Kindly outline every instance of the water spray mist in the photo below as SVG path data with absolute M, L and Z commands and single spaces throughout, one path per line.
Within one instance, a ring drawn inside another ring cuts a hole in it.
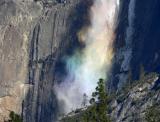
M 110 68 L 113 55 L 112 45 L 115 37 L 114 30 L 115 30 L 117 11 L 119 5 L 119 1 L 117 0 L 95 0 L 93 5 L 90 10 L 90 18 L 91 24 L 89 28 L 84 27 L 83 29 L 79 31 L 78 35 L 81 42 L 85 44 L 85 48 L 82 50 L 76 50 L 73 56 L 65 58 L 67 66 L 66 67 L 68 74 L 65 80 L 65 81 L 60 84 L 55 86 L 56 93 L 59 101 L 63 101 L 65 105 L 64 111 L 65 113 L 77 108 L 81 107 L 83 96 L 84 93 L 88 95 L 90 97 L 96 86 L 99 78 L 107 79 L 106 75 Z

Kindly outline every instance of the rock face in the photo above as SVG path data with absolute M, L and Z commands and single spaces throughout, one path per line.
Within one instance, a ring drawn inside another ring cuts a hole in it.
M 84 0 L 1 0 L 0 3 L 0 54 L 1 57 L 0 60 L 0 121 L 3 121 L 8 118 L 9 111 L 14 111 L 19 114 L 22 112 L 23 116 L 23 120 L 27 122 L 42 122 L 46 121 L 48 122 L 55 121 L 58 111 L 58 105 L 54 91 L 54 83 L 62 80 L 61 74 L 65 74 L 64 63 L 61 59 L 64 55 L 71 55 L 75 48 L 80 46 L 78 40 L 77 33 L 83 25 L 88 24 L 87 16 L 88 8 L 93 2 L 89 0 L 82 1 Z
M 30 34 L 30 30 L 32 30 L 36 23 L 40 15 L 41 15 L 42 7 L 40 4 L 36 4 L 32 1 L 28 0 L 24 1 L 19 0 L 15 1 L 9 0 L 1 0 L 0 3 L 0 121 L 2 121 L 3 122 L 8 113 L 12 110 L 19 113 L 21 110 L 21 103 L 23 98 L 24 100 L 24 95 L 27 90 L 29 86 L 29 85 L 25 84 L 27 78 L 28 70 L 28 59 L 29 61 L 28 49 Z
M 151 1 L 147 1 L 141 0 L 143 1 L 133 0 L 124 0 L 126 1 L 121 1 L 121 4 L 119 16 L 119 24 L 116 31 L 117 32 L 117 36 L 115 42 L 115 55 L 114 60 L 109 87 L 112 90 L 110 91 L 114 90 L 121 89 L 127 80 L 129 74 L 131 73 L 132 75 L 133 80 L 138 79 L 140 70 L 140 67 L 143 66 L 146 71 L 150 72 L 154 71 L 159 73 L 160 69 L 160 55 L 159 57 L 160 53 L 159 41 L 160 35 L 159 36 L 160 30 L 159 28 L 160 24 L 159 25 L 160 18 L 158 17 L 160 14 L 160 1 L 156 0 Z
M 62 59 L 64 54 L 67 55 L 71 55 L 75 48 L 79 46 L 78 40 L 77 33 L 87 20 L 85 16 L 91 3 L 90 1 L 70 0 L 64 2 L 53 3 L 45 2 L 44 5 L 43 15 L 40 18 L 32 32 L 31 36 L 29 62 L 29 68 L 28 70 L 29 74 L 28 84 L 32 84 L 26 97 L 23 103 L 23 116 L 24 121 L 29 122 L 29 121 L 34 122 L 42 122 L 46 121 L 48 122 L 52 122 L 56 121 L 59 110 L 59 104 L 57 101 L 56 96 L 54 92 L 54 83 L 61 82 L 63 78 L 62 78 L 65 74 L 64 63 Z
M 145 115 L 147 108 L 155 104 L 158 104 L 159 106 L 160 100 L 160 85 L 159 78 L 156 74 L 152 74 L 151 72 L 151 74 L 144 76 L 141 80 L 124 92 L 122 92 L 118 95 L 114 99 L 111 103 L 111 108 L 112 112 L 110 114 L 114 122 L 145 122 Z
M 9 111 L 14 111 L 20 114 L 22 111 L 24 122 L 54 122 L 57 118 L 58 108 L 59 104 L 54 93 L 54 82 L 61 82 L 66 73 L 64 68 L 63 55 L 72 55 L 75 48 L 83 46 L 78 43 L 77 33 L 81 28 L 83 26 L 89 24 L 87 13 L 89 8 L 92 4 L 92 0 L 0 0 L 0 122 L 8 118 Z M 160 26 L 159 22 L 160 20 L 160 0 L 154 0 L 150 1 L 142 0 L 141 1 L 135 0 L 125 0 L 121 2 L 121 10 L 119 16 L 119 24 L 116 31 L 117 35 L 114 46 L 115 54 L 112 71 L 110 76 L 109 89 L 112 91 L 119 89 L 124 85 L 130 71 L 132 71 L 132 78 L 137 80 L 139 73 L 141 63 L 148 72 L 153 71 L 160 72 L 160 44 L 159 40 Z M 118 107 L 113 114 L 118 121 L 124 119 L 126 115 L 126 110 L 122 107 L 124 104 L 129 105 L 131 104 L 130 97 L 135 97 L 133 89 L 127 99 L 121 103 L 116 103 Z M 123 109 L 119 117 L 117 112 L 119 108 Z M 156 97 L 148 98 L 149 103 Z M 135 95 L 141 95 L 137 91 Z M 149 95 L 146 92 L 144 94 Z

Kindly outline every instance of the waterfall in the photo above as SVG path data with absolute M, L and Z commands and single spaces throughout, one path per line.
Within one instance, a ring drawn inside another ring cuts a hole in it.
M 79 32 L 77 35 L 79 36 L 80 43 L 82 43 L 86 46 L 81 50 L 77 49 L 74 53 L 74 55 L 69 57 L 67 55 L 64 59 L 66 62 L 66 67 L 68 74 L 66 78 L 65 77 L 65 81 L 60 84 L 55 85 L 55 88 L 58 99 L 60 103 L 64 103 L 64 111 L 65 113 L 69 112 L 73 109 L 75 109 L 81 107 L 82 100 L 83 98 L 83 94 L 85 94 L 90 98 L 92 93 L 97 85 L 97 83 L 99 78 L 107 79 L 106 75 L 110 68 L 112 60 L 113 54 L 112 45 L 115 38 L 115 31 L 117 15 L 117 10 L 119 7 L 119 0 L 95 0 L 93 5 L 90 9 L 90 17 L 91 25 L 88 27 L 83 27 Z

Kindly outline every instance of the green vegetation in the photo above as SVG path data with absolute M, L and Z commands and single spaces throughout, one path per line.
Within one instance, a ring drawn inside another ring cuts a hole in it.
M 10 122 L 22 122 L 22 120 L 21 116 L 12 111 L 11 110 L 9 117 L 11 118 L 7 121 Z
M 107 103 L 111 102 L 112 100 L 116 99 L 118 103 L 120 103 L 127 99 L 129 93 L 137 93 L 137 92 L 141 94 L 145 93 L 147 94 L 146 99 L 151 98 L 154 96 L 156 91 L 152 90 L 151 91 L 149 86 L 153 86 L 154 82 L 156 81 L 159 76 L 159 74 L 155 73 L 145 73 L 145 72 L 142 66 L 140 73 L 141 71 L 139 80 L 133 82 L 131 78 L 131 73 L 129 73 L 129 76 L 128 81 L 124 87 L 119 92 L 110 94 L 110 96 L 107 96 L 106 90 L 105 87 L 104 80 L 102 79 L 99 80 L 96 87 L 95 92 L 93 92 L 91 100 L 90 98 L 90 103 L 91 105 L 84 109 L 83 108 L 79 109 L 78 109 L 71 114 L 64 117 L 61 121 L 62 122 L 111 122 L 108 115 L 108 111 L 112 111 L 113 108 L 108 106 Z M 146 110 L 145 118 L 147 122 L 160 122 L 160 106 L 158 107 L 152 106 L 154 107 L 151 107 Z M 133 99 L 131 105 L 134 106 L 138 107 L 142 104 L 141 103 L 143 104 L 145 102 L 141 99 Z M 138 121 L 140 119 L 138 113 L 134 113 L 136 114 L 132 116 L 134 118 L 133 119 Z M 86 95 L 84 95 L 84 99 L 83 103 L 84 107 L 86 104 Z
M 160 106 L 156 105 L 152 105 L 154 106 L 149 107 L 146 112 L 145 117 L 146 121 L 149 122 L 160 122 Z
M 88 116 L 91 118 L 92 122 L 110 122 L 109 117 L 107 115 L 107 108 L 108 110 L 107 102 L 108 98 L 106 93 L 105 84 L 103 79 L 100 79 L 98 83 L 98 87 L 97 85 L 96 90 L 92 95 L 93 98 L 90 101 L 91 104 L 93 105 L 91 111 L 90 110 L 91 115 Z M 86 122 L 88 122 L 87 120 Z
M 92 105 L 88 106 L 86 110 L 79 110 L 78 114 L 77 115 L 75 111 L 75 115 L 70 117 L 66 117 L 61 120 L 61 122 L 110 122 L 110 120 L 107 114 L 108 106 L 107 107 L 108 97 L 106 93 L 105 84 L 103 79 L 100 79 L 98 83 L 98 85 L 95 90 L 95 92 L 93 92 L 92 97 L 90 100 L 90 104 Z

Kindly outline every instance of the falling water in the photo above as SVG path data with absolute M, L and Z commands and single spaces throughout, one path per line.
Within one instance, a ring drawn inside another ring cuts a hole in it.
M 65 80 L 65 81 L 60 84 L 55 86 L 57 96 L 59 101 L 63 101 L 65 106 L 65 108 L 64 112 L 68 112 L 74 109 L 81 107 L 82 100 L 83 96 L 84 93 L 88 95 L 90 97 L 92 92 L 93 92 L 97 84 L 97 80 L 100 78 L 107 79 L 106 75 L 110 68 L 113 55 L 112 45 L 115 37 L 115 31 L 117 11 L 119 5 L 119 1 L 117 0 L 95 0 L 93 5 L 90 9 L 90 16 L 91 24 L 89 28 L 84 27 L 83 29 L 79 31 L 78 35 L 80 40 L 80 42 L 85 44 L 85 48 L 82 50 L 76 50 L 73 56 L 65 58 L 67 66 L 66 67 L 68 74 Z

